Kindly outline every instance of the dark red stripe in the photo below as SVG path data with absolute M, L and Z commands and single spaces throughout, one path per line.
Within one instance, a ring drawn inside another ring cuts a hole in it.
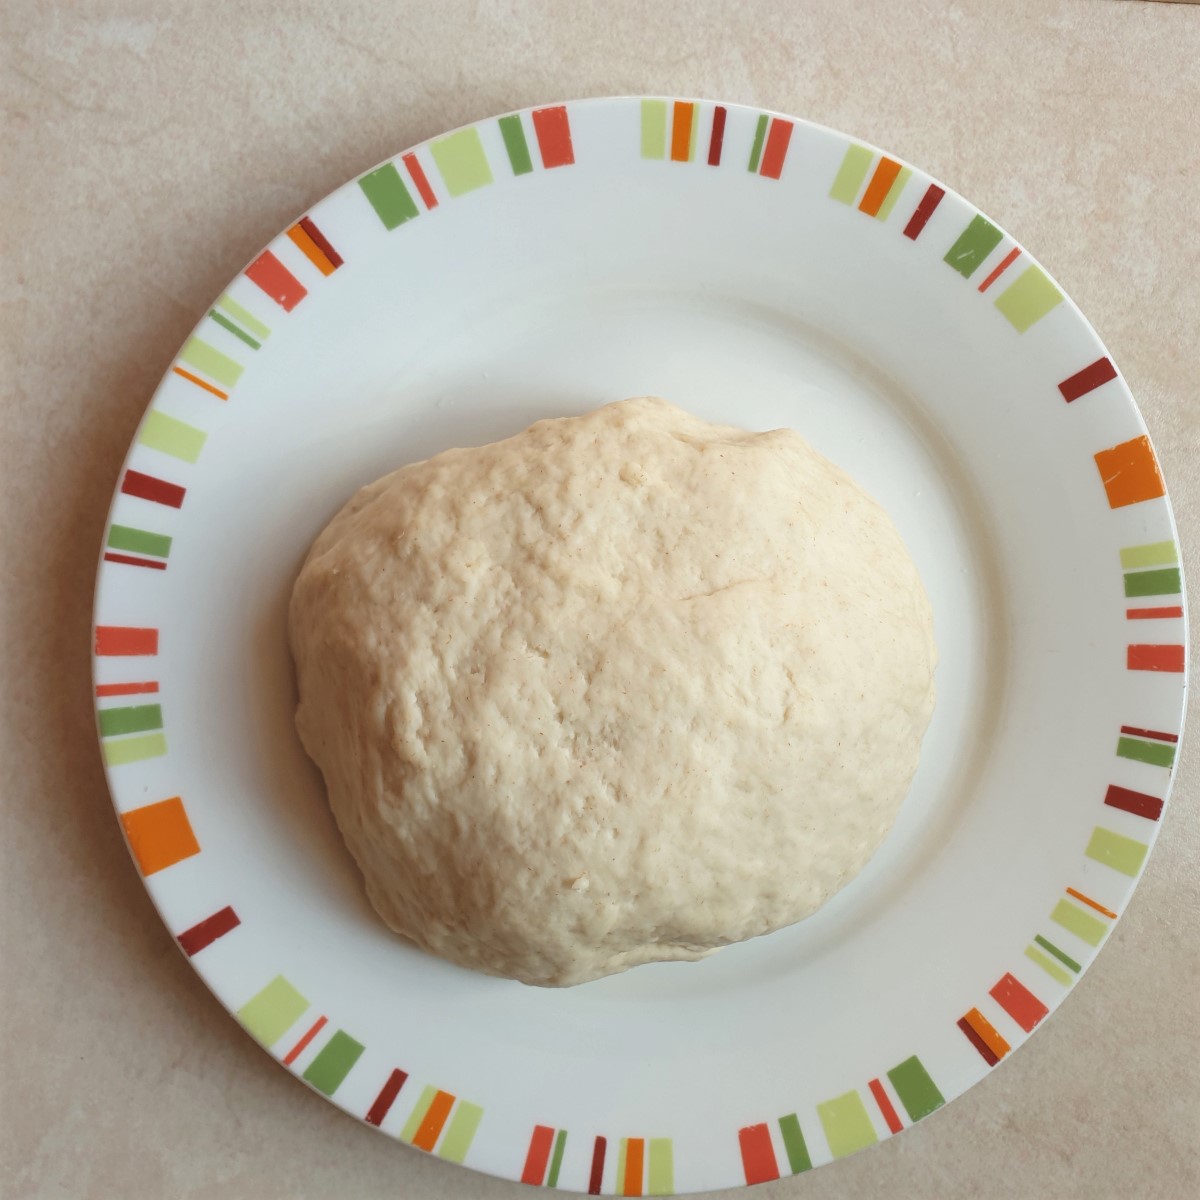
M 1129 645 L 1127 655 L 1127 669 L 1132 670 L 1180 673 L 1185 670 L 1184 645 Z
M 606 1147 L 606 1138 L 598 1135 L 595 1140 L 588 1189 L 588 1194 L 595 1195 L 600 1194 L 602 1186 Z M 622 1182 L 618 1181 L 618 1188 Z
M 536 1124 L 532 1135 L 520 1182 L 531 1185 L 539 1186 L 543 1183 L 555 1133 L 552 1128 Z
M 122 493 L 127 494 L 178 509 L 182 506 L 186 492 L 183 487 L 131 469 L 126 471 L 121 484 Z
M 567 111 L 564 105 L 532 111 L 531 115 L 544 167 L 551 168 L 574 163 L 573 148 Z
M 186 955 L 191 957 L 240 925 L 240 920 L 232 907 L 227 906 L 177 936 L 177 941 Z
M 916 240 L 925 227 L 944 195 L 944 189 L 935 184 L 931 184 L 910 219 L 904 230 L 904 235 L 912 240 Z
M 1075 400 L 1117 377 L 1117 371 L 1109 358 L 1103 357 L 1057 385 L 1065 401 L 1069 403 Z
M 377 1127 L 381 1125 L 395 1099 L 407 1080 L 407 1073 L 397 1068 L 393 1070 L 372 1105 L 365 1118 L 367 1123 Z
M 793 128 L 793 123 L 777 118 L 772 118 L 763 154 L 760 172 L 762 176 L 779 179 L 783 168 Z
M 957 1024 L 970 1042 L 989 1066 L 994 1066 L 1000 1060 L 979 1036 L 964 1017 L 958 1020 Z
M 720 164 L 727 113 L 726 109 L 721 106 L 714 107 L 711 135 L 707 161 L 708 165 L 715 166 Z
M 402 159 L 427 209 L 437 208 L 438 203 L 437 198 L 431 187 L 419 161 L 413 153 L 404 154 Z
M 270 250 L 266 250 L 246 268 L 245 275 L 286 311 L 290 312 L 307 294 L 307 290 Z
M 335 269 L 343 265 L 343 260 L 338 253 L 309 216 L 304 216 L 299 222 L 300 227 L 307 233 L 309 237 L 327 259 L 331 267 Z
M 740 1129 L 738 1136 L 746 1183 L 750 1185 L 774 1180 L 780 1178 L 778 1165 L 767 1124 L 764 1123 Z
M 873 1079 L 867 1084 L 884 1118 L 890 1132 L 894 1134 L 902 1131 L 903 1125 L 879 1079 Z
M 1120 733 L 1176 744 L 1179 739 L 1178 735 L 1136 727 L 1120 726 Z
M 121 564 L 160 570 L 165 570 L 167 566 L 166 561 L 148 560 L 113 552 L 105 552 L 104 557 L 105 561 Z
M 1006 973 L 990 991 L 991 995 L 1016 1023 L 1027 1033 L 1031 1032 L 1048 1013 L 1047 1007 L 1010 973 Z
M 1159 820 L 1164 806 L 1164 801 L 1153 796 L 1110 784 L 1107 790 L 1104 803 L 1108 806 L 1154 821 Z

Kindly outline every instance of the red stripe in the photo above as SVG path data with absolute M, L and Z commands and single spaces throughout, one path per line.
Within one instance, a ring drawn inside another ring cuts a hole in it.
M 95 632 L 94 651 L 97 656 L 141 656 L 156 655 L 158 651 L 158 629 L 152 628 L 97 626 Z
M 573 148 L 567 111 L 564 105 L 532 111 L 532 120 L 544 167 L 551 168 L 574 163 Z
M 750 1185 L 778 1179 L 780 1175 L 768 1125 L 763 1123 L 740 1129 L 738 1135 L 746 1183 Z
M 377 1127 L 381 1125 L 396 1097 L 399 1093 L 407 1079 L 407 1073 L 397 1068 L 393 1070 L 372 1105 L 365 1119 L 367 1123 Z
M 925 227 L 944 195 L 944 189 L 935 184 L 931 184 L 910 219 L 904 230 L 904 235 L 912 240 L 916 240 Z
M 227 906 L 178 935 L 177 941 L 187 956 L 193 956 L 240 925 L 240 920 L 232 907 Z
M 312 1041 L 327 1022 L 327 1018 L 321 1015 L 292 1048 L 282 1060 L 284 1066 L 291 1065 Z
M 1182 606 L 1166 606 L 1154 608 L 1135 608 L 1127 609 L 1127 619 L 1150 619 L 1179 618 L 1183 616 Z
M 167 566 L 167 561 L 148 560 L 113 552 L 106 552 L 103 556 L 105 561 L 121 564 L 160 570 L 165 570 Z
M 155 693 L 159 692 L 159 684 L 155 682 L 131 682 L 129 683 L 120 683 L 97 685 L 95 691 L 96 697 L 105 697 L 140 694 Z
M 763 154 L 760 170 L 762 176 L 779 179 L 783 168 L 793 128 L 793 123 L 774 117 L 771 122 Z
M 1014 247 L 979 286 L 978 291 L 981 293 L 985 292 L 1016 259 L 1021 254 L 1020 247 Z
M 270 250 L 265 250 L 245 271 L 246 276 L 286 311 L 290 312 L 307 294 L 307 290 Z
M 997 1064 L 999 1060 L 998 1056 L 990 1049 L 971 1026 L 964 1016 L 957 1021 L 957 1025 L 988 1065 L 993 1066 Z
M 588 1187 L 588 1194 L 597 1195 L 601 1192 L 605 1159 L 606 1143 L 606 1138 L 598 1135 L 595 1140 Z
M 1069 403 L 1075 400 L 1117 377 L 1117 371 L 1109 358 L 1104 356 L 1057 385 L 1065 401 Z
M 521 1183 L 540 1186 L 543 1182 L 553 1142 L 554 1132 L 552 1128 L 540 1125 L 535 1125 L 521 1177 Z
M 721 106 L 714 107 L 711 135 L 707 161 L 710 166 L 720 165 L 723 143 L 723 139 L 727 114 L 727 110 Z
M 178 509 L 182 506 L 186 492 L 183 487 L 131 469 L 126 471 L 121 484 L 120 492 Z
M 1178 735 L 1136 727 L 1120 726 L 1120 733 L 1176 744 L 1179 739 Z
M 873 1079 L 867 1084 L 884 1118 L 890 1132 L 894 1134 L 902 1131 L 903 1125 L 879 1079 Z
M 1031 1032 L 1048 1013 L 1048 1008 L 1010 973 L 1006 973 L 990 990 L 990 994 L 1014 1021 L 1027 1033 Z
M 1180 673 L 1185 670 L 1184 645 L 1129 645 L 1127 655 L 1127 669 L 1132 670 Z
M 307 233 L 309 237 L 327 259 L 331 267 L 335 269 L 343 265 L 343 260 L 310 217 L 305 216 L 297 223 Z
M 1164 801 L 1156 797 L 1114 785 L 1110 785 L 1107 790 L 1104 803 L 1108 806 L 1154 821 L 1159 820 L 1164 806 Z
M 419 161 L 413 153 L 404 154 L 402 159 L 427 209 L 431 210 L 437 207 L 438 201 L 431 187 Z

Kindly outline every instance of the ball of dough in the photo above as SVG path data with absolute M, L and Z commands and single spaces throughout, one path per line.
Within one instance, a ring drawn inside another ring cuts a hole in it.
M 426 949 L 464 966 L 538 985 L 572 985 L 655 960 L 698 959 L 727 944 L 775 930 L 810 915 L 858 873 L 888 833 L 910 783 L 934 702 L 932 615 L 915 566 L 888 515 L 861 488 L 789 430 L 757 434 L 704 422 L 657 398 L 614 403 L 583 416 L 539 422 L 515 437 L 476 449 L 455 449 L 403 468 L 359 491 L 316 540 L 294 587 L 289 625 L 299 684 L 298 730 L 325 778 L 333 811 L 383 921 Z

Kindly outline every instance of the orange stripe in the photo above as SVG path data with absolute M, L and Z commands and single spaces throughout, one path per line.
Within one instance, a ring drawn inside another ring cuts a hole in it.
M 1068 894 L 1106 916 L 1114 920 L 1118 917 L 1116 913 L 1101 905 L 1075 889 L 1068 886 L 1066 890 Z
M 859 210 L 873 217 L 876 216 L 901 169 L 898 162 L 884 157 L 880 161 L 859 205 Z
M 623 1194 L 628 1197 L 642 1197 L 642 1187 L 644 1156 L 644 1140 L 640 1138 L 629 1138 L 626 1143 L 625 1174 L 623 1184 Z
M 979 1037 L 998 1059 L 1003 1058 L 1011 1049 L 1009 1044 L 980 1012 L 977 1008 L 972 1008 L 964 1018 Z
M 1165 489 L 1154 453 L 1147 436 L 1143 435 L 1097 453 L 1094 455 L 1111 508 L 1118 508 L 1163 496 Z
M 160 690 L 157 682 L 131 682 L 129 683 L 121 683 L 97 685 L 95 691 L 96 697 L 108 697 L 126 695 L 156 693 Z
M 175 373 L 188 380 L 222 400 L 228 400 L 228 393 L 224 392 L 190 372 L 180 367 L 176 366 L 172 368 Z
M 676 101 L 673 108 L 673 118 L 671 152 L 672 161 L 687 162 L 689 157 L 694 110 L 692 103 Z
M 432 1152 L 456 1098 L 451 1094 L 439 1090 L 434 1097 L 424 1118 L 413 1139 L 413 1144 L 423 1150 Z
M 335 269 L 323 252 L 301 226 L 297 224 L 288 229 L 288 236 L 310 261 L 325 276 L 332 274 Z
M 175 797 L 128 811 L 120 817 L 131 849 L 142 873 L 147 876 L 198 853 L 200 849 L 180 797 Z

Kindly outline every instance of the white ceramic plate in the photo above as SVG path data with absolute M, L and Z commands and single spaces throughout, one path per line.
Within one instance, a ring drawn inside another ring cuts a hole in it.
M 879 151 L 799 120 L 706 101 L 588 100 L 489 120 L 422 145 L 343 187 L 275 240 L 215 302 L 160 385 L 121 475 L 97 586 L 95 679 L 101 738 L 113 797 L 134 856 L 163 919 L 217 998 L 290 1070 L 352 1114 L 421 1149 L 496 1175 L 575 1190 L 636 1195 L 715 1188 L 805 1170 L 890 1136 L 961 1093 L 1027 1037 L 1090 964 L 1128 900 L 1157 830 L 1181 724 L 1185 635 L 1176 536 L 1159 471 L 1131 395 L 1086 320 L 1026 252 L 963 199 Z M 899 826 L 861 877 L 811 920 L 695 964 L 656 964 L 571 990 L 540 990 L 467 972 L 409 947 L 375 919 L 291 724 L 294 698 L 283 620 L 289 589 L 309 542 L 356 487 L 410 460 L 515 433 L 532 421 L 647 392 L 662 395 L 709 419 L 760 429 L 790 425 L 867 487 L 891 512 L 918 563 L 934 607 L 940 654 L 937 709 Z

